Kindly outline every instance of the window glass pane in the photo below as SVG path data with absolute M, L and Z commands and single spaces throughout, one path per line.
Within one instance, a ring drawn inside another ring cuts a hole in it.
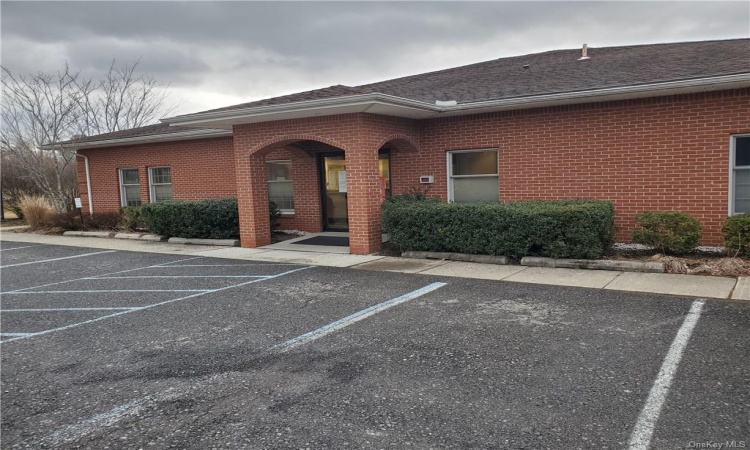
M 126 206 L 138 206 L 141 204 L 140 195 L 140 187 L 137 185 L 130 185 L 128 186 L 124 186 L 123 190 L 125 197 L 124 202 Z
M 735 208 L 735 212 L 746 212 L 750 211 L 750 170 L 734 170 L 734 186 Z
M 268 193 L 270 201 L 274 201 L 279 209 L 283 209 L 290 210 L 294 209 L 293 196 L 293 186 L 291 181 L 287 182 L 272 182 L 268 184 Z
M 291 168 L 291 161 L 284 161 L 282 162 L 271 162 L 267 163 L 268 181 L 284 181 L 292 179 Z
M 480 201 L 499 201 L 498 177 L 480 177 L 478 178 L 457 178 L 453 179 L 453 201 L 457 202 Z
M 172 185 L 159 185 L 153 186 L 154 196 L 155 202 L 167 201 L 172 199 Z
M 746 137 L 739 137 L 735 138 L 735 166 L 750 166 L 750 136 Z
M 122 176 L 123 184 L 139 184 L 138 173 L 138 169 L 123 169 L 122 172 Z
M 152 168 L 151 173 L 152 183 L 157 184 L 167 184 L 171 183 L 170 168 L 167 167 L 163 168 Z
M 477 151 L 476 152 L 451 153 L 453 175 L 469 175 L 498 174 L 497 151 Z

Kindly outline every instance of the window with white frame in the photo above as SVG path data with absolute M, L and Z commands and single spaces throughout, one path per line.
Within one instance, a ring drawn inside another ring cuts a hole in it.
M 738 135 L 731 138 L 731 150 L 730 150 L 732 170 L 732 184 L 730 188 L 730 213 L 733 214 L 737 213 L 750 212 L 750 135 Z
M 172 191 L 171 172 L 169 167 L 150 167 L 149 171 L 150 201 L 155 203 L 170 200 L 172 199 Z
M 266 161 L 267 168 L 268 194 L 269 201 L 274 202 L 282 213 L 294 213 L 294 202 L 292 178 L 292 165 L 291 161 L 285 160 Z
M 473 150 L 452 151 L 447 153 L 448 163 L 449 201 L 456 202 L 483 201 L 499 201 L 498 151 L 493 149 Z
M 141 205 L 139 173 L 137 168 L 127 168 L 125 169 L 120 169 L 120 180 L 121 202 L 121 206 L 125 207 L 130 206 L 137 206 Z

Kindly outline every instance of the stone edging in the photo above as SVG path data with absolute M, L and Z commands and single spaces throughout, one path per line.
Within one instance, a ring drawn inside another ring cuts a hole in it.
M 648 273 L 665 273 L 664 264 L 660 262 L 618 261 L 620 260 L 596 260 L 574 259 L 560 259 L 541 257 L 523 257 L 521 260 L 521 265 L 535 267 L 562 268 L 601 270 L 607 270 Z
M 524 266 L 535 267 L 605 270 L 648 273 L 665 273 L 664 263 L 659 262 L 649 262 L 606 260 L 560 259 L 541 257 L 523 257 L 520 264 Z M 401 256 L 405 258 L 426 259 L 437 259 L 492 264 L 506 265 L 510 264 L 510 258 L 503 256 L 440 252 L 414 251 L 405 251 Z
M 85 237 L 112 238 L 134 240 L 157 242 L 167 241 L 169 243 L 176 244 L 199 245 L 224 246 L 239 246 L 239 240 L 227 239 L 190 239 L 173 237 L 168 239 L 164 236 L 152 234 L 134 233 L 120 233 L 109 231 L 65 231 L 62 236 Z
M 424 259 L 432 259 L 449 260 L 480 263 L 504 265 L 510 264 L 510 260 L 507 256 L 486 255 L 455 253 L 439 252 L 417 251 L 405 251 L 401 256 L 405 258 Z

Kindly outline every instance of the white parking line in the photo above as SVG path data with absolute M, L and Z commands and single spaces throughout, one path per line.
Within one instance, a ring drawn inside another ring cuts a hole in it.
M 20 247 L 16 247 L 10 248 L 0 249 L 0 252 L 5 251 L 16 250 L 20 249 L 31 248 L 35 246 L 22 246 Z
M 117 252 L 114 250 L 109 250 L 107 251 L 95 252 L 78 255 L 69 256 L 65 257 L 55 258 L 44 260 L 34 261 L 0 266 L 0 269 L 4 269 L 14 267 L 30 265 L 57 261 L 69 259 L 76 258 L 91 256 L 102 254 Z
M 190 295 L 160 302 L 141 307 L 137 309 L 121 311 L 111 314 L 80 322 L 71 324 L 57 328 L 26 335 L 15 337 L 1 341 L 0 343 L 7 343 L 30 337 L 44 335 L 73 328 L 84 325 L 127 314 L 148 309 L 167 304 L 186 300 L 217 292 L 235 288 L 284 276 L 296 272 L 312 268 L 315 266 L 305 266 L 274 275 L 259 279 L 255 279 L 245 282 L 208 291 L 205 291 Z M 11 292 L 20 294 L 22 292 Z M 114 291 L 104 291 L 108 293 Z M 137 291 L 127 291 L 130 292 L 139 292 Z
M 69 283 L 81 280 L 85 278 L 77 278 L 73 279 L 56 282 L 24 288 L 19 289 L 12 291 L 7 292 L 12 293 L 24 291 L 46 287 L 56 285 Z M 125 273 L 148 269 L 156 266 L 153 265 L 149 265 L 151 266 L 147 266 L 106 273 L 98 276 L 116 275 L 115 274 Z M 195 259 L 204 257 L 192 257 L 190 258 L 186 258 L 175 261 L 176 262 L 181 262 Z M 95 276 L 90 278 L 97 278 Z M 160 263 L 160 265 L 164 263 Z
M 234 267 L 257 266 L 291 266 L 300 265 L 297 263 L 259 263 L 237 264 L 193 264 L 179 265 L 167 263 L 160 265 L 152 266 L 152 268 L 161 268 L 184 267 Z
M 701 314 L 705 301 L 694 301 L 682 325 L 678 331 L 666 356 L 645 404 L 639 416 L 630 438 L 628 450 L 645 450 L 649 449 L 655 426 L 677 370 L 684 351 Z
M 79 308 L 52 308 L 30 309 L 12 309 L 0 310 L 0 313 L 25 312 L 36 312 L 59 311 L 88 311 L 111 310 L 130 310 L 141 309 L 141 307 L 83 307 Z
M 191 275 L 173 276 L 169 275 L 167 276 L 103 276 L 82 278 L 81 280 L 110 279 L 150 279 L 193 278 L 265 278 L 265 275 Z
M 273 347 L 272 351 L 284 352 L 296 347 L 318 339 L 362 320 L 373 315 L 400 304 L 419 297 L 436 290 L 446 285 L 448 283 L 439 282 L 435 282 L 424 287 L 395 298 L 370 307 L 350 315 L 310 332 L 304 334 Z
M 36 333 L 10 333 L 2 332 L 1 334 L 0 332 L 0 337 L 5 336 L 13 337 L 24 336 L 29 336 L 34 334 Z
M 15 291 L 4 293 L 0 293 L 0 296 L 5 295 L 20 295 L 43 294 L 55 294 L 78 293 L 114 293 L 143 292 L 212 292 L 216 290 L 212 289 L 185 289 L 163 290 L 154 289 L 150 290 L 141 290 L 137 289 L 129 290 L 111 290 L 101 289 L 99 290 L 73 290 L 51 291 L 25 291 L 19 292 Z

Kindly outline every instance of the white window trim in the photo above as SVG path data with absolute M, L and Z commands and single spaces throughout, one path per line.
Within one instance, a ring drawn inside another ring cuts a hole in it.
M 125 187 L 123 175 L 123 171 L 130 170 L 137 170 L 139 177 L 138 176 L 139 198 L 140 202 L 140 175 L 138 167 L 127 167 L 125 168 L 121 168 L 118 170 L 120 187 L 121 205 L 123 207 L 127 207 L 126 197 L 125 192 Z M 132 184 L 127 185 L 131 186 Z
M 148 167 L 149 189 L 149 195 L 151 203 L 156 203 L 155 196 L 155 191 L 154 186 L 163 186 L 168 185 L 172 186 L 173 184 L 172 182 L 168 183 L 163 183 L 153 184 L 153 178 L 152 174 L 154 169 L 161 169 L 165 168 L 170 170 L 170 181 L 172 180 L 171 173 L 171 166 L 154 166 L 152 167 Z M 171 193 L 174 194 L 174 192 Z
M 478 149 L 458 150 L 447 151 L 446 156 L 448 188 L 448 202 L 454 202 L 453 194 L 454 190 L 453 181 L 454 178 L 497 178 L 498 182 L 498 191 L 499 191 L 500 174 L 499 171 L 499 149 L 495 148 L 482 148 Z M 486 152 L 488 151 L 494 151 L 497 155 L 497 165 L 495 174 L 471 175 L 460 175 L 456 176 L 452 175 L 452 159 L 451 155 L 455 153 L 467 153 Z M 498 199 L 500 199 L 500 196 L 498 192 Z
M 292 182 L 292 189 L 294 193 L 294 188 L 293 179 L 281 181 L 275 180 L 270 180 L 266 179 L 267 183 L 281 183 Z M 292 209 L 283 209 L 279 209 L 282 215 L 294 215 L 296 210 Z M 266 160 L 265 162 L 266 164 L 275 163 L 293 163 L 288 159 L 286 160 Z M 268 174 L 267 177 L 268 179 Z
M 735 170 L 750 170 L 750 166 L 744 166 L 740 168 L 735 168 L 736 154 L 736 146 L 737 138 L 750 138 L 750 134 L 745 133 L 745 134 L 730 135 L 729 174 L 729 195 L 728 214 L 731 215 L 741 214 L 735 211 L 735 176 L 734 174 Z

